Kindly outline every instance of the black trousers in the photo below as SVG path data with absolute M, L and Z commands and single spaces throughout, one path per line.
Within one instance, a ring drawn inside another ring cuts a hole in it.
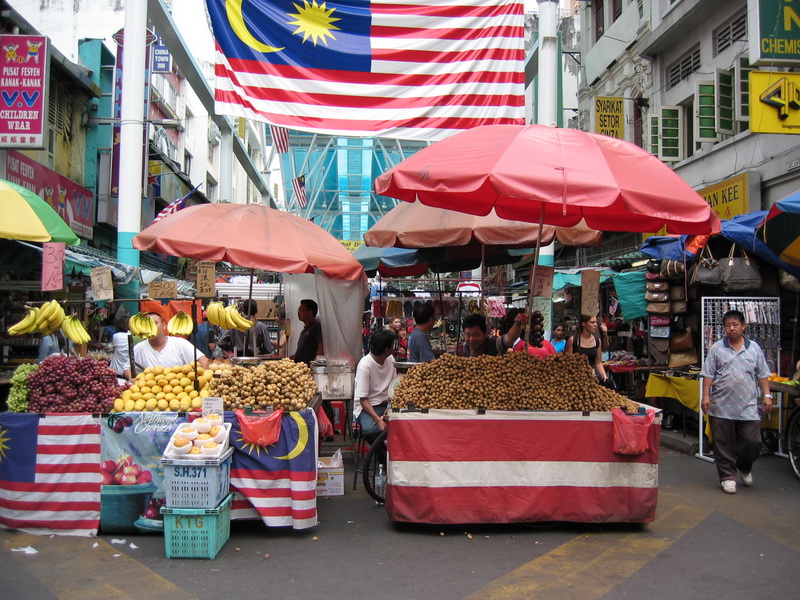
M 713 439 L 713 448 L 715 463 L 720 481 L 729 480 L 735 480 L 737 476 L 737 469 L 745 473 L 750 473 L 754 462 L 759 456 L 762 442 L 761 441 L 760 421 L 739 421 L 710 416 L 709 420 Z

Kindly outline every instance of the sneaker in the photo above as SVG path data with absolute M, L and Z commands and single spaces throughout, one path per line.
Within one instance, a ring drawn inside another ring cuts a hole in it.
M 736 482 L 732 480 L 725 480 L 721 482 L 722 491 L 728 494 L 736 494 Z
M 753 478 L 752 473 L 745 473 L 740 471 L 739 473 L 743 485 L 748 487 L 753 485 Z

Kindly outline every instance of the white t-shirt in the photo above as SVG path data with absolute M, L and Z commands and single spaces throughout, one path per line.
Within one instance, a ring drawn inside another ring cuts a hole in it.
M 130 367 L 130 363 L 128 349 L 128 332 L 117 332 L 112 336 L 113 354 L 110 364 L 110 368 L 118 375 L 122 375 L 123 371 Z
M 371 353 L 366 355 L 359 361 L 355 376 L 354 404 L 353 415 L 356 420 L 362 411 L 361 399 L 368 398 L 371 405 L 375 406 L 389 401 L 388 390 L 396 375 L 394 359 L 390 354 L 382 365 L 377 363 Z
M 144 368 L 157 366 L 170 367 L 185 365 L 190 363 L 196 358 L 204 357 L 204 354 L 198 350 L 186 339 L 175 337 L 167 337 L 167 342 L 163 349 L 159 352 L 155 351 L 147 339 L 134 345 L 134 360 L 140 368 Z

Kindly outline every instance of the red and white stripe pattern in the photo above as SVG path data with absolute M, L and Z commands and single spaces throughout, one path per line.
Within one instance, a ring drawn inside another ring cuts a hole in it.
M 294 192 L 295 198 L 300 208 L 304 208 L 307 203 L 307 195 L 305 181 L 305 176 L 300 176 L 292 179 L 292 187 Z
M 101 447 L 99 418 L 88 415 L 47 415 L 40 418 L 34 434 L 38 436 L 36 443 L 35 477 L 33 482 L 0 480 L 0 525 L 33 534 L 51 534 L 81 536 L 96 536 L 99 527 L 101 496 L 100 472 L 99 468 Z M 5 442 L 9 458 L 18 440 L 10 439 Z M 12 415 L 6 413 L 3 426 L 13 417 L 37 417 L 28 414 Z
M 640 455 L 625 456 L 612 453 L 613 429 L 611 413 L 533 412 L 488 411 L 484 416 L 470 411 L 432 411 L 428 413 L 393 413 L 389 423 L 389 457 L 386 507 L 390 517 L 396 521 L 437 524 L 554 521 L 592 522 L 645 522 L 654 520 L 658 490 L 658 455 L 660 432 L 660 417 L 648 432 L 649 450 Z
M 370 72 L 298 67 L 226 57 L 217 44 L 215 105 L 217 113 L 258 119 L 297 130 L 338 135 L 428 140 L 438 140 L 461 130 L 489 124 L 524 124 L 524 3 L 520 0 L 372 0 L 369 5 L 371 15 L 370 44 L 372 54 Z
M 273 125 L 270 125 L 270 131 L 273 139 L 273 143 L 275 150 L 278 154 L 289 153 L 289 132 L 287 128 Z

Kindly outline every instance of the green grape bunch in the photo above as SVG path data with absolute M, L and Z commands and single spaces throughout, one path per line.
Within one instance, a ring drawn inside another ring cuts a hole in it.
M 12 384 L 7 401 L 7 407 L 10 412 L 28 412 L 28 399 L 29 389 L 28 376 L 39 367 L 35 364 L 21 364 L 15 370 L 10 381 Z

